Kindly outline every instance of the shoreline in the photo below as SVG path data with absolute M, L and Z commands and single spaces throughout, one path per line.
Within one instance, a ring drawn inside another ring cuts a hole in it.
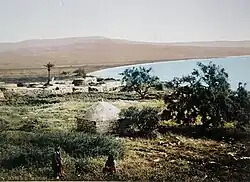
M 51 73 L 55 76 L 59 76 L 61 72 L 66 71 L 73 71 L 79 68 L 84 67 L 87 74 L 87 75 L 100 72 L 104 70 L 118 68 L 128 67 L 142 65 L 154 64 L 161 63 L 177 61 L 192 61 L 199 60 L 218 59 L 222 58 L 239 57 L 249 57 L 250 55 L 248 54 L 243 54 L 245 55 L 227 56 L 207 56 L 191 57 L 171 59 L 146 60 L 130 61 L 126 63 L 119 63 L 111 64 L 113 63 L 101 64 L 96 64 L 88 65 L 84 64 L 74 65 L 59 65 L 54 67 Z M 32 77 L 39 76 L 47 76 L 47 73 L 46 68 L 41 67 L 39 68 L 4 68 L 0 69 L 0 76 L 6 78 L 25 77 L 34 76 Z
M 157 64 L 162 63 L 171 62 L 175 61 L 176 62 L 195 61 L 200 60 L 202 61 L 212 59 L 218 59 L 227 58 L 244 57 L 250 57 L 250 55 L 242 55 L 240 56 L 227 56 L 215 57 L 199 58 L 191 58 L 177 59 L 161 60 L 146 61 L 142 63 L 138 63 L 134 64 L 124 65 L 112 67 L 105 68 L 100 70 L 92 71 L 94 72 L 86 73 L 89 75 L 97 73 L 108 70 L 108 69 L 125 68 L 137 66 L 144 65 L 148 66 L 149 65 Z
M 211 61 L 212 63 L 222 67 L 226 69 L 230 76 L 228 80 L 230 84 L 233 89 L 237 89 L 238 82 L 242 82 L 247 84 L 246 88 L 249 92 L 250 90 L 250 80 L 246 78 L 248 78 L 248 71 L 245 70 L 245 65 L 246 63 L 248 68 L 249 67 L 250 59 L 250 55 L 244 55 L 242 56 L 227 56 L 208 58 L 201 58 L 185 59 L 181 59 L 170 61 L 169 60 L 165 61 L 157 61 L 145 63 L 127 65 L 104 69 L 89 73 L 88 75 L 93 76 L 107 78 L 111 78 L 120 79 L 121 77 L 115 75 L 118 73 L 118 69 L 120 73 L 121 72 L 127 68 L 143 66 L 148 67 L 146 68 L 152 67 L 154 72 L 162 67 L 166 66 L 166 68 L 169 63 L 170 65 L 170 69 L 174 67 L 178 69 L 179 64 L 180 65 L 182 72 L 179 76 L 188 70 L 194 69 L 195 64 L 198 62 L 202 62 L 203 64 L 207 64 Z M 160 77 L 161 82 L 162 81 L 166 81 L 170 79 L 166 77 L 171 77 L 174 75 L 166 75 L 162 74 L 161 70 L 160 73 L 153 73 Z M 237 70 L 235 73 L 235 68 L 240 68 L 244 70 L 239 75 Z M 187 64 L 187 67 L 185 67 L 181 66 L 183 64 Z M 180 73 L 173 73 L 178 75 Z M 188 65 L 192 65 L 193 66 L 188 66 Z M 173 62 L 177 62 L 177 63 L 173 63 Z M 156 65 L 155 67 L 153 66 Z M 184 73 L 187 74 L 189 73 Z

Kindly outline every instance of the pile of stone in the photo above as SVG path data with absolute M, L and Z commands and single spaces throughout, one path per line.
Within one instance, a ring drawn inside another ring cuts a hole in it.
M 102 101 L 103 102 L 100 102 L 96 103 L 89 108 L 88 108 L 83 117 L 78 117 L 78 123 L 81 123 L 81 126 L 84 128 L 91 126 L 93 126 L 94 127 L 96 132 L 101 134 L 105 134 L 112 133 L 113 129 L 114 129 L 119 118 L 120 109 L 116 107 L 110 103 Z

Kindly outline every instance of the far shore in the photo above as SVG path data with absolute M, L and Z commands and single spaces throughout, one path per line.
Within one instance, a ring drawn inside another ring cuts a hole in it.
M 188 61 L 206 60 L 213 59 L 227 58 L 240 57 L 247 57 L 249 56 L 250 58 L 250 55 L 243 55 L 241 56 L 229 56 L 215 57 L 199 58 L 189 58 L 179 59 L 163 60 L 157 60 L 139 63 L 133 64 L 124 65 L 111 67 L 105 68 L 100 70 L 92 71 L 94 72 L 89 72 L 88 75 L 90 75 L 94 73 L 100 72 L 107 69 L 112 68 L 123 68 L 137 66 L 144 65 L 148 65 L 160 63 L 175 61 L 181 62 Z
M 231 56 L 239 56 L 250 55 L 250 42 L 246 41 L 215 42 L 217 41 L 201 43 L 175 44 L 171 43 L 161 44 L 147 43 L 143 42 L 136 44 L 132 41 L 124 41 L 113 39 L 96 39 L 90 38 L 87 42 L 81 39 L 78 39 L 79 43 L 75 44 L 76 39 L 67 39 L 54 39 L 44 45 L 44 40 L 39 40 L 31 41 L 29 45 L 18 43 L 10 44 L 9 47 L 5 45 L 0 46 L 0 76 L 3 77 L 38 76 L 47 76 L 47 71 L 44 65 L 51 61 L 55 66 L 51 72 L 54 77 L 58 76 L 63 72 L 71 72 L 80 67 L 84 67 L 86 73 L 90 73 L 108 68 L 133 65 L 138 64 L 156 63 L 157 62 L 183 60 L 221 58 Z
M 73 71 L 79 68 L 84 67 L 88 75 L 95 72 L 101 71 L 105 69 L 119 67 L 129 67 L 135 65 L 148 64 L 164 62 L 175 61 L 184 61 L 202 59 L 227 58 L 225 57 L 235 57 L 250 56 L 250 55 L 231 55 L 227 56 L 206 56 L 192 57 L 188 57 L 169 59 L 149 60 L 130 61 L 127 63 L 115 63 L 99 64 L 77 65 L 63 65 L 55 66 L 52 70 L 52 76 L 56 76 L 60 75 L 61 72 L 66 71 L 66 72 Z M 0 76 L 5 77 L 16 77 L 37 76 L 46 76 L 47 72 L 46 68 L 41 67 L 39 68 L 18 68 L 0 69 Z

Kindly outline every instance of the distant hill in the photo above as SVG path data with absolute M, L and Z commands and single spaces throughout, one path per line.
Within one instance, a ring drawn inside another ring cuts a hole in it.
M 205 42 L 188 42 L 178 43 L 174 43 L 171 45 L 175 45 L 190 46 L 196 46 L 213 47 L 250 47 L 250 40 L 245 40 L 247 41 L 221 41 Z
M 117 39 L 111 39 L 103 37 L 78 37 L 74 38 L 47 39 L 37 40 L 30 40 L 14 43 L 0 43 L 0 72 L 5 75 L 10 73 L 10 70 L 26 68 L 29 69 L 39 69 L 43 67 L 43 65 L 49 61 L 53 62 L 60 69 L 84 65 L 88 71 L 93 71 L 104 68 L 121 65 L 130 64 L 149 62 L 163 60 L 183 59 L 194 58 L 199 58 L 220 57 L 229 56 L 250 55 L 250 41 L 235 41 L 205 42 L 175 43 L 156 43 L 140 42 Z M 35 75 L 38 71 L 33 71 Z

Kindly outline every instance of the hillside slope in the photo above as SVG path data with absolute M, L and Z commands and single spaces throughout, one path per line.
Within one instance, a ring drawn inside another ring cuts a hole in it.
M 218 44 L 212 42 L 208 43 L 201 42 L 200 44 L 196 43 L 184 43 L 186 44 L 178 43 L 177 44 L 171 43 L 167 44 L 151 43 L 137 42 L 115 39 L 110 39 L 102 37 L 85 37 L 81 38 L 68 38 L 58 39 L 36 40 L 31 40 L 15 43 L 0 43 L 0 60 L 1 68 L 0 72 L 4 75 L 8 74 L 13 70 L 18 70 L 29 69 L 29 71 L 33 69 L 41 69 L 45 63 L 49 61 L 53 62 L 59 69 L 75 67 L 84 65 L 88 71 L 93 71 L 104 68 L 121 65 L 156 61 L 163 60 L 183 59 L 194 58 L 199 58 L 220 57 L 229 56 L 250 55 L 250 45 L 244 41 L 242 43 L 238 42 L 226 42 Z M 36 70 L 34 73 L 38 73 Z

